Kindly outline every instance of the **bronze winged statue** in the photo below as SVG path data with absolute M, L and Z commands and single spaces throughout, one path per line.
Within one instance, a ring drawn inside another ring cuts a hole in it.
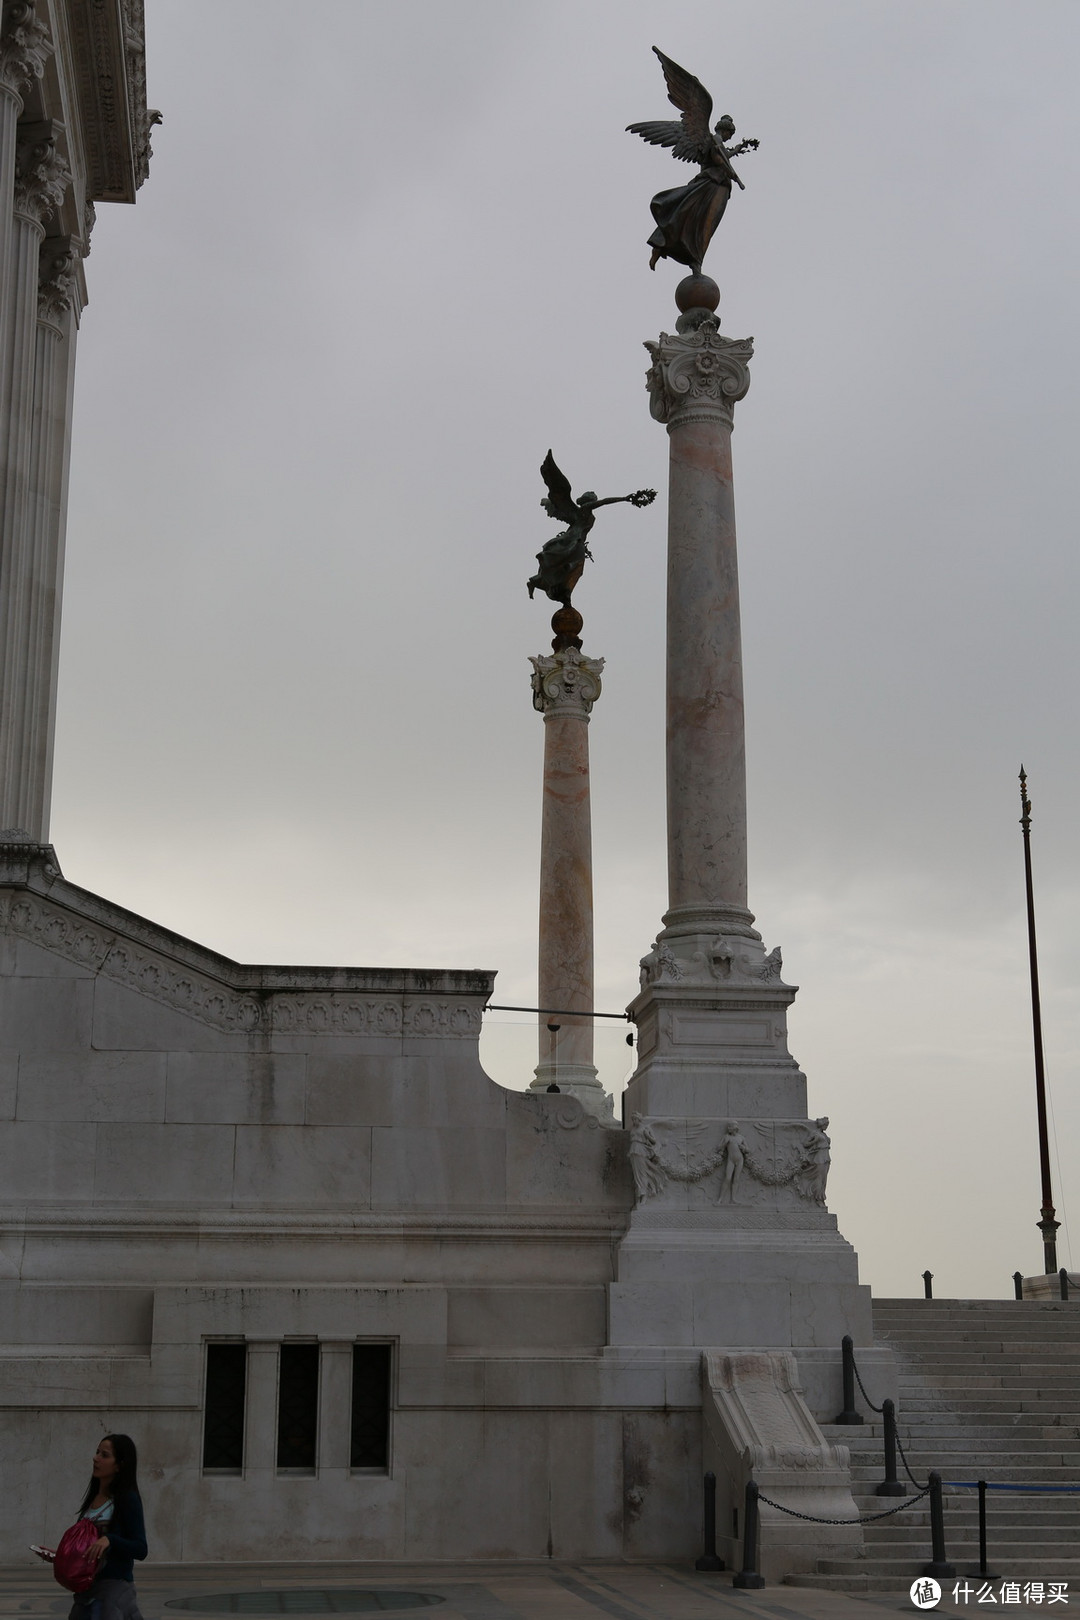
M 585 561 L 591 559 L 587 538 L 595 522 L 595 512 L 599 507 L 625 502 L 641 507 L 651 504 L 656 495 L 656 490 L 644 489 L 622 497 L 598 498 L 594 491 L 586 491 L 574 501 L 569 481 L 555 462 L 550 448 L 539 470 L 549 493 L 540 503 L 550 516 L 566 524 L 564 531 L 547 542 L 537 555 L 538 571 L 527 581 L 530 599 L 538 587 L 551 599 L 568 608 L 573 590 L 581 576 Z
M 731 158 L 758 147 L 757 139 L 746 140 L 728 146 L 736 125 L 726 113 L 711 130 L 712 97 L 699 80 L 654 46 L 665 76 L 669 99 L 683 114 L 679 120 L 634 123 L 626 128 L 651 144 L 671 148 L 676 159 L 701 165 L 698 175 L 686 185 L 658 193 L 650 204 L 656 228 L 648 240 L 652 251 L 649 268 L 654 269 L 659 258 L 668 257 L 688 266 L 695 275 L 700 275 L 703 258 L 730 198 L 733 184 L 745 189 L 731 162 Z

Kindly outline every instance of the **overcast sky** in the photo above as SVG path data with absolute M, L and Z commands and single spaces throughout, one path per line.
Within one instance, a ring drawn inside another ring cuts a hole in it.
M 831 1203 L 876 1293 L 917 1293 L 928 1266 L 942 1295 L 1011 1294 L 1011 1272 L 1042 1269 L 1017 770 L 1030 771 L 1048 1068 L 1056 1123 L 1058 1203 L 1080 1228 L 1076 625 L 1078 9 L 1074 0 L 686 0 L 677 8 L 651 0 L 146 0 L 149 98 L 165 115 L 138 206 L 98 208 L 77 383 L 53 834 L 67 877 L 243 961 L 498 968 L 497 1001 L 534 1003 L 542 721 L 532 710 L 527 655 L 547 649 L 549 606 L 524 590 L 551 523 L 540 509 L 539 463 L 550 444 L 576 489 L 665 488 L 667 435 L 648 415 L 642 342 L 673 326 L 675 266 L 648 273 L 649 196 L 690 174 L 622 130 L 669 113 L 653 43 L 698 74 L 744 135 L 759 137 L 706 264 L 723 288 L 723 331 L 757 343 L 734 440 L 747 690 L 751 906 L 801 992 L 790 1017 L 792 1049 L 809 1075 L 811 1111 L 832 1116 Z M 601 513 L 578 604 L 588 653 L 608 659 L 592 740 L 599 1008 L 625 1007 L 664 908 L 663 615 L 665 504 Z M 506 1015 L 483 1038 L 489 1073 L 523 1087 L 536 1060 L 533 1025 Z M 603 1079 L 621 1088 L 631 1058 L 615 1023 L 597 1035 Z

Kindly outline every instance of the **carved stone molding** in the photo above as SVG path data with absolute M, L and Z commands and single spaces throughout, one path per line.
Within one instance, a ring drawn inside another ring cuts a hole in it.
M 712 317 L 702 322 L 696 331 L 675 335 L 662 333 L 659 342 L 644 343 L 653 360 L 646 377 L 652 416 L 672 428 L 694 420 L 719 421 L 731 429 L 735 403 L 746 395 L 750 381 L 748 364 L 753 352 L 753 339 L 735 340 L 720 335 L 718 322 Z
M 0 83 L 17 94 L 42 77 L 46 63 L 54 48 L 44 24 L 37 18 L 32 0 L 4 0 L 0 36 Z
M 257 994 L 236 990 L 26 893 L 18 891 L 0 900 L 0 925 L 35 944 L 224 1032 L 238 1035 L 271 1028 L 275 1034 L 477 1039 L 483 1022 L 479 1006 L 440 997 L 347 994 L 264 992 Z
M 97 200 L 134 202 L 137 191 L 147 176 L 150 156 L 150 128 L 160 120 L 160 114 L 146 106 L 146 78 L 142 0 L 68 0 L 77 76 L 77 88 L 85 129 L 89 192 Z
M 641 961 L 639 977 L 642 990 L 651 985 L 680 985 L 689 988 L 710 988 L 717 985 L 739 985 L 782 986 L 782 956 L 779 946 L 767 954 L 744 939 L 721 936 L 703 939 L 699 947 L 688 955 L 678 955 L 662 935 Z
M 356 995 L 279 995 L 274 996 L 272 1015 L 273 1029 L 276 1034 L 324 1034 L 345 1036 L 471 1038 L 478 1036 L 482 1023 L 482 1011 L 470 1005 L 443 1000 L 400 999 L 394 1000 Z
M 14 211 L 31 219 L 40 225 L 59 208 L 71 178 L 71 173 L 66 161 L 56 147 L 56 126 L 50 121 L 19 124 L 17 134 L 15 164 Z
M 39 253 L 38 314 L 40 320 L 59 324 L 70 307 L 74 291 L 79 255 L 73 238 L 65 237 L 45 237 Z
M 577 648 L 569 646 L 551 655 L 530 657 L 533 668 L 532 682 L 534 708 L 545 715 L 558 714 L 587 719 L 602 690 L 601 676 L 606 660 L 587 658 Z

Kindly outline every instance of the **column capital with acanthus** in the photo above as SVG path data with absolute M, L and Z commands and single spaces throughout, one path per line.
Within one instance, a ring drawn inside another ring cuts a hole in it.
M 529 657 L 533 667 L 532 683 L 534 708 L 545 715 L 565 715 L 587 720 L 602 688 L 601 676 L 606 660 L 587 657 L 571 645 L 550 655 Z
M 0 85 L 18 95 L 43 76 L 45 65 L 54 48 L 45 25 L 37 18 L 32 0 L 4 0 L 0 30 Z
M 15 212 L 24 215 L 40 225 L 59 208 L 71 178 L 71 172 L 56 143 L 56 126 L 50 121 L 19 124 L 17 133 L 14 196 Z
M 71 304 L 74 292 L 79 256 L 77 245 L 70 236 L 46 237 L 39 250 L 38 319 L 59 325 Z
M 748 363 L 753 353 L 753 339 L 731 339 L 721 335 L 715 317 L 705 317 L 695 329 L 673 334 L 662 333 L 658 342 L 647 341 L 645 345 L 653 360 L 645 378 L 653 417 L 672 428 L 694 420 L 721 421 L 729 430 L 733 424 L 734 404 L 748 392 L 750 380 Z

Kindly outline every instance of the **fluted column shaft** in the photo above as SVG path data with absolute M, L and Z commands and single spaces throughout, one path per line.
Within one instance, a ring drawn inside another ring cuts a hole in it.
M 38 332 L 40 255 L 45 220 L 58 206 L 70 176 L 56 149 L 52 125 L 19 125 L 17 130 L 13 222 L 6 316 L 6 369 L 3 375 L 0 450 L 0 818 L 0 827 L 19 827 L 41 840 L 47 836 L 47 794 L 51 765 L 35 718 L 43 707 L 51 713 L 54 658 L 49 638 L 41 637 L 42 596 L 51 600 L 58 582 L 41 578 L 39 499 L 59 501 L 64 459 L 54 455 L 57 360 Z M 55 492 L 39 486 L 40 478 L 57 475 Z

